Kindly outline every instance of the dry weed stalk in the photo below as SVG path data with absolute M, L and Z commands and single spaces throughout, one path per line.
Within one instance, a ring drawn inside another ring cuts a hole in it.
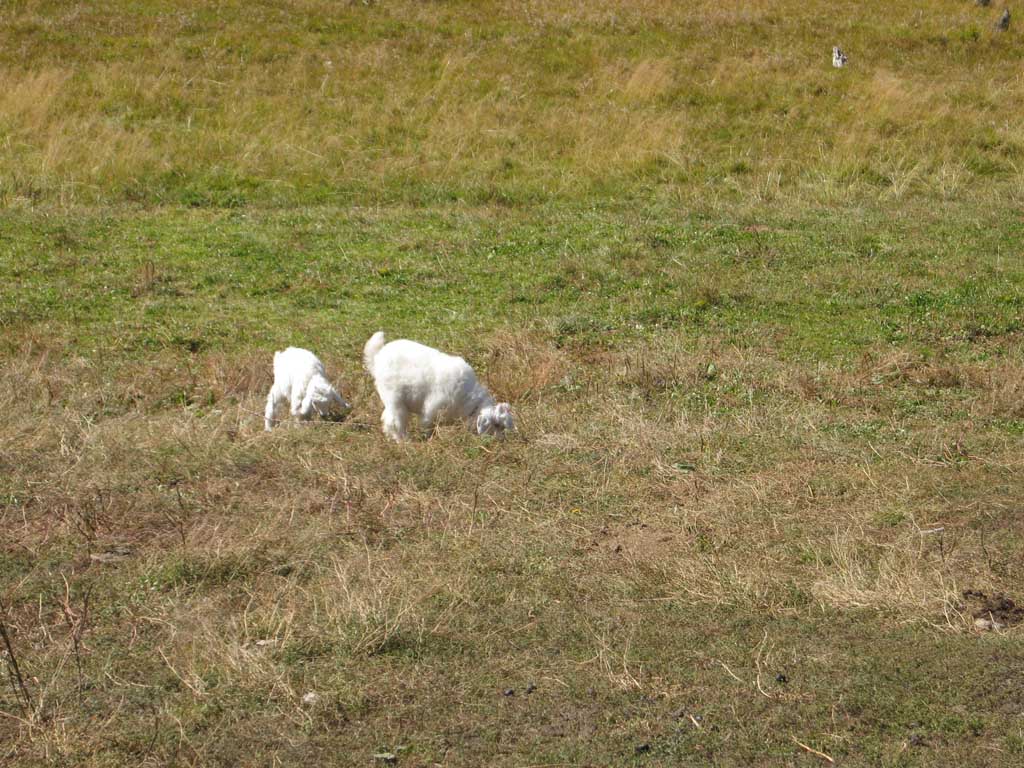
M 9 680 L 13 690 L 22 707 L 24 713 L 27 717 L 33 712 L 32 700 L 22 674 L 8 629 L 5 618 L 7 610 L 2 601 L 0 601 L 0 636 L 3 640 L 6 651 L 6 658 Z

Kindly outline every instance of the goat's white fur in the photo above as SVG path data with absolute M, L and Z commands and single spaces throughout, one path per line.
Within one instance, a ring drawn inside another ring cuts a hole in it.
M 270 431 L 277 423 L 276 413 L 284 403 L 289 403 L 291 416 L 307 421 L 315 415 L 328 420 L 339 420 L 351 409 L 350 405 L 328 381 L 323 364 L 315 354 L 305 349 L 291 347 L 274 353 L 274 382 L 268 394 L 265 413 L 265 430 Z
M 431 429 L 439 424 L 463 421 L 479 434 L 501 435 L 515 427 L 509 403 L 497 403 L 486 388 L 479 382 L 471 366 L 463 359 L 413 341 L 402 339 L 386 343 L 384 333 L 378 331 L 364 345 L 364 364 L 374 379 L 376 388 L 384 407 L 381 418 L 384 434 L 398 442 L 408 437 L 409 416 L 418 416 L 421 427 Z

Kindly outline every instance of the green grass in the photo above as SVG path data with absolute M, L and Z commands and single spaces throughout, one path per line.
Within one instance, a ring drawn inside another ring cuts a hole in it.
M 788 359 L 848 360 L 880 344 L 902 344 L 927 354 L 985 355 L 991 344 L 1019 332 L 1024 293 L 1024 264 L 1012 255 L 1017 225 L 1002 226 L 998 217 L 968 232 L 949 223 L 950 210 L 917 210 L 912 223 L 888 222 L 882 212 L 852 223 L 843 213 L 816 209 L 796 218 L 766 214 L 753 225 L 723 213 L 681 215 L 658 207 L 630 213 L 611 206 L 585 210 L 567 206 L 509 212 L 453 206 L 369 212 L 319 208 L 291 211 L 28 214 L 3 214 L 9 252 L 0 277 L 12 289 L 2 316 L 11 338 L 45 318 L 54 341 L 78 343 L 128 355 L 194 343 L 211 350 L 254 350 L 291 340 L 312 343 L 334 323 L 347 329 L 326 332 L 355 347 L 382 322 L 394 333 L 428 332 L 427 341 L 440 343 L 495 327 L 495 312 L 503 316 L 502 326 L 552 332 L 563 343 L 582 340 L 615 345 L 663 331 L 721 334 L 726 343 L 772 348 Z
M 1021 37 L 990 30 L 999 11 L 953 2 L 837 8 L 821 3 L 297 3 L 17 2 L 0 9 L 0 612 L 26 687 L 0 687 L 0 762 L 20 765 L 373 765 L 392 752 L 401 766 L 826 765 L 802 744 L 848 766 L 1016 766 L 1023 750 L 1020 625 L 979 633 L 965 588 L 1021 600 L 1024 284 L 1019 203 Z M 379 403 L 359 360 L 364 339 L 380 328 L 461 353 L 516 413 L 519 433 L 500 443 L 450 428 L 403 446 L 386 443 L 378 428 Z M 261 430 L 272 352 L 290 343 L 315 349 L 356 409 L 345 423 Z M 827 64 L 834 42 L 852 56 L 845 71 Z

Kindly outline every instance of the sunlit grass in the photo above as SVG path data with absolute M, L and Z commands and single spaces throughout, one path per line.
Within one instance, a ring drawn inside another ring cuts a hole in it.
M 356 200 L 526 200 L 657 194 L 688 203 L 706 199 L 829 203 L 922 196 L 942 199 L 1017 193 L 1023 144 L 1016 117 L 1023 87 L 1014 73 L 1022 51 L 1018 36 L 990 30 L 991 12 L 961 3 L 933 2 L 912 7 L 872 2 L 839 14 L 829 3 L 780 1 L 771 3 L 303 3 L 280 4 L 130 3 L 85 4 L 20 2 L 0 11 L 0 176 L 5 204 L 38 201 L 209 205 Z M 843 71 L 830 67 L 829 51 L 837 41 L 852 55 Z
M 0 644 L 0 765 L 69 765 L 407 765 L 784 765 L 833 759 L 844 766 L 1015 765 L 1021 756 L 1020 624 L 980 632 L 966 588 L 1021 601 L 1024 269 L 1020 251 L 1020 37 L 991 29 L 1000 10 L 970 3 L 624 2 L 51 2 L 14 0 L 0 6 L 0 594 L 0 614 L 19 667 Z M 495 394 L 513 403 L 519 432 L 501 443 L 446 427 L 432 438 L 394 446 L 379 433 L 379 402 L 359 359 L 363 341 L 378 328 L 465 355 Z M 314 348 L 355 410 L 345 423 L 261 428 L 273 350 L 292 344 Z M 847 69 L 830 67 L 833 44 L 850 54 Z

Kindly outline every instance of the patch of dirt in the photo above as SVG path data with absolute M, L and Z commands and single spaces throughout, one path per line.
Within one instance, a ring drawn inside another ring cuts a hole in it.
M 665 561 L 680 548 L 675 533 L 663 527 L 649 525 L 638 520 L 622 525 L 604 526 L 600 530 L 584 534 L 576 539 L 575 546 L 577 553 L 609 558 L 614 562 L 620 562 L 633 566 Z
M 971 612 L 971 616 L 976 619 L 984 619 L 1005 627 L 1015 625 L 1024 622 L 1024 607 L 1017 605 L 1014 601 L 1003 595 L 987 596 L 982 592 L 975 590 L 964 590 L 963 595 L 967 609 Z

